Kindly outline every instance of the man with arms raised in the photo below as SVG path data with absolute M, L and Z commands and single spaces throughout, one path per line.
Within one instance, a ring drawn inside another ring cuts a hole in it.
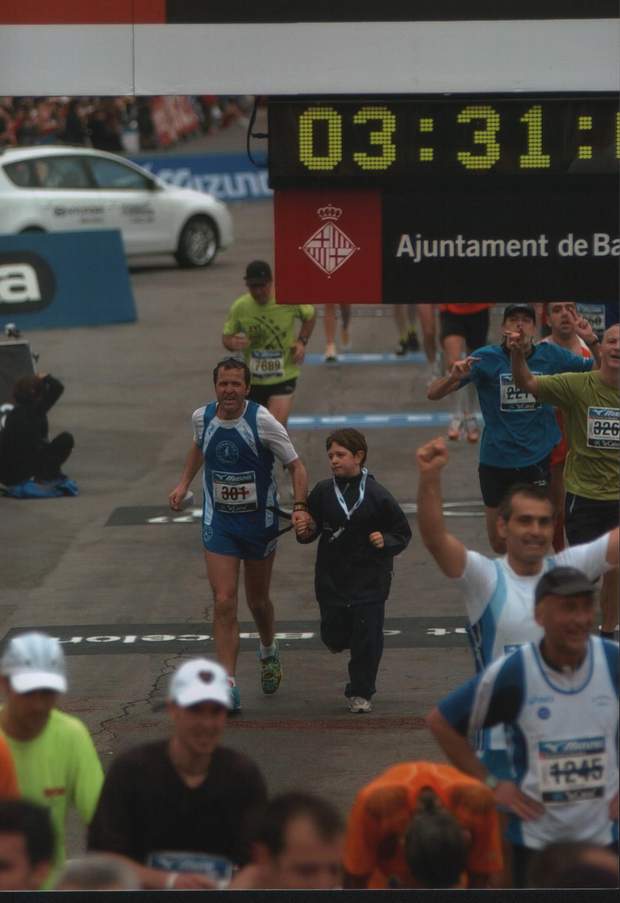
M 458 580 L 463 592 L 468 622 L 468 631 L 478 671 L 484 669 L 501 656 L 522 644 L 539 640 L 542 635 L 541 624 L 534 618 L 533 597 L 537 580 L 550 568 L 562 565 L 577 567 L 592 580 L 618 566 L 618 528 L 585 545 L 569 548 L 554 556 L 550 555 L 554 526 L 553 508 L 549 498 L 537 487 L 525 485 L 513 487 L 500 505 L 497 528 L 507 547 L 507 555 L 493 560 L 466 547 L 459 539 L 447 531 L 442 511 L 441 473 L 448 461 L 448 453 L 443 439 L 437 438 L 418 449 L 417 460 L 419 473 L 418 496 L 418 523 L 423 541 L 446 577 Z M 478 748 L 487 769 L 500 779 L 509 773 L 504 732 L 500 726 L 490 732 L 486 730 L 478 740 Z
M 274 611 L 269 592 L 278 532 L 275 462 L 277 458 L 291 473 L 294 496 L 292 524 L 307 520 L 307 475 L 285 429 L 266 408 L 247 399 L 250 388 L 250 371 L 244 363 L 228 357 L 213 369 L 216 401 L 195 410 L 192 420 L 194 438 L 179 483 L 168 497 L 172 510 L 179 510 L 193 478 L 204 464 L 203 482 L 204 498 L 202 533 L 208 577 L 214 596 L 214 635 L 217 657 L 230 676 L 233 710 L 241 710 L 240 696 L 235 677 L 239 649 L 238 588 L 241 560 L 244 564 L 246 598 L 260 637 L 261 685 L 264 693 L 270 695 L 278 689 L 282 674 L 275 634 Z

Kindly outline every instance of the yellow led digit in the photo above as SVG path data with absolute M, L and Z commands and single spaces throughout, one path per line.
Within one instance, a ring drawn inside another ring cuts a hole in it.
M 578 116 L 578 129 L 582 131 L 592 131 L 592 117 L 587 115 Z M 591 145 L 580 145 L 578 148 L 578 159 L 591 159 L 593 155 L 593 150 Z
M 616 117 L 615 144 L 616 150 L 616 157 L 620 160 L 620 112 L 616 112 Z
M 434 129 L 434 118 L 419 118 L 419 131 L 422 133 L 431 133 Z M 426 146 L 419 148 L 419 160 L 422 162 L 431 162 L 434 158 L 434 148 Z
M 528 110 L 519 120 L 527 126 L 527 153 L 520 155 L 519 162 L 520 168 L 530 169 L 537 168 L 550 168 L 550 156 L 542 152 L 542 107 L 539 105 L 535 105 Z
M 396 148 L 391 139 L 396 127 L 396 119 L 393 113 L 385 106 L 367 106 L 360 109 L 355 115 L 353 121 L 355 125 L 364 124 L 370 121 L 376 121 L 382 124 L 381 130 L 370 132 L 370 144 L 381 148 L 381 155 L 370 155 L 364 152 L 355 152 L 352 156 L 360 168 L 366 170 L 387 170 L 396 159 Z
M 299 118 L 299 150 L 300 160 L 310 171 L 327 171 L 332 170 L 342 161 L 342 120 L 340 114 L 330 106 L 323 107 L 312 107 L 306 110 Z M 327 154 L 322 156 L 315 153 L 315 126 L 316 122 L 325 122 L 327 126 Z
M 457 118 L 458 123 L 468 123 L 474 120 L 483 120 L 486 124 L 486 128 L 475 130 L 473 138 L 475 144 L 485 145 L 485 152 L 481 154 L 474 154 L 469 151 L 458 151 L 457 158 L 467 170 L 487 170 L 493 167 L 500 157 L 500 147 L 496 140 L 496 134 L 500 126 L 500 115 L 489 105 L 473 105 L 467 107 L 460 112 Z

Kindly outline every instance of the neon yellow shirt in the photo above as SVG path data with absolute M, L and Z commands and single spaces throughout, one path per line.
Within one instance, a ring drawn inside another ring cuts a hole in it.
M 618 388 L 603 384 L 598 370 L 585 373 L 566 373 L 537 377 L 537 394 L 540 401 L 552 404 L 563 409 L 568 446 L 564 475 L 566 489 L 573 494 L 595 500 L 616 500 L 618 496 L 618 465 L 620 461 L 620 397 Z
M 242 332 L 246 334 L 250 341 L 250 346 L 244 352 L 245 361 L 252 373 L 252 385 L 273 385 L 298 377 L 301 368 L 293 362 L 293 346 L 297 337 L 294 320 L 298 319 L 305 322 L 314 318 L 315 314 L 313 305 L 278 305 L 273 297 L 264 305 L 258 303 L 247 293 L 238 298 L 232 305 L 222 333 L 227 336 Z
M 46 726 L 39 736 L 29 741 L 20 741 L 4 734 L 13 757 L 20 791 L 23 797 L 49 809 L 55 837 L 55 849 L 52 872 L 43 886 L 48 887 L 53 885 L 65 860 L 65 818 L 69 806 L 75 807 L 86 825 L 90 822 L 94 814 L 103 782 L 103 773 L 99 758 L 87 728 L 79 719 L 53 708 Z

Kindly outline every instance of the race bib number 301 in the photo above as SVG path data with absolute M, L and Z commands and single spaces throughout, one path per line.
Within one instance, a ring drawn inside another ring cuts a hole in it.
M 587 419 L 587 446 L 595 448 L 620 449 L 620 409 L 592 407 L 588 407 Z
M 281 350 L 267 351 L 252 351 L 250 359 L 250 370 L 253 377 L 263 378 L 270 377 L 282 377 L 284 374 L 284 354 Z
M 604 795 L 606 784 L 607 757 L 604 737 L 595 737 L 556 741 L 543 741 L 538 744 L 538 758 L 540 786 L 543 804 L 557 804 L 572 803 L 587 799 L 598 798 Z
M 257 502 L 256 477 L 254 472 L 235 473 L 219 472 L 213 471 L 212 480 L 214 507 L 216 511 L 226 513 L 240 513 L 257 511 Z
M 532 395 L 516 386 L 510 373 L 502 373 L 500 376 L 500 409 L 504 412 L 516 412 L 533 410 L 540 406 L 537 399 Z M 536 376 L 541 374 L 532 374 Z

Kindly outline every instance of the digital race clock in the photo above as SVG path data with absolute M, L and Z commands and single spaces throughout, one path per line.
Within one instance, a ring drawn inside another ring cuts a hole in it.
M 269 98 L 269 170 L 272 187 L 338 184 L 342 186 L 367 185 L 388 186 L 422 184 L 434 179 L 488 176 L 592 175 L 617 173 L 620 160 L 620 118 L 617 95 L 548 96 L 534 95 L 409 98 L 348 97 L 301 100 Z

